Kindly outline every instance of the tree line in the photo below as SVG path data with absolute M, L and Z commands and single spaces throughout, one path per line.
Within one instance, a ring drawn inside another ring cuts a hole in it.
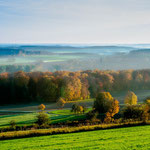
M 16 64 L 12 65 L 0 65 L 0 73 L 9 72 L 9 73 L 13 73 L 21 70 L 25 72 L 29 72 L 35 69 L 36 65 L 19 65 Z M 13 63 L 13 60 L 9 59 L 11 60 L 7 60 Z
M 1 99 L 0 104 L 14 104 L 18 103 L 41 102 L 56 102 L 59 98 L 63 98 L 66 101 L 73 101 L 79 99 L 95 98 L 99 92 L 107 91 L 111 92 L 115 91 L 119 91 L 145 89 L 150 89 L 150 70 L 136 70 L 114 71 L 110 71 L 92 70 L 71 72 L 69 71 L 44 72 L 27 72 L 20 71 L 13 73 L 9 73 L 5 72 L 0 74 L 0 89 Z

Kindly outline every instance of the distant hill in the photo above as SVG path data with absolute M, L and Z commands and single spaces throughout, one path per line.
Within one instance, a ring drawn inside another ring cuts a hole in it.
M 49 46 L 45 45 L 25 45 L 5 46 L 5 47 L 0 45 L 0 56 L 5 55 L 17 55 L 21 53 L 28 55 L 33 54 L 41 54 L 58 53 L 92 53 L 97 54 L 110 55 L 114 53 L 127 52 L 132 51 L 130 50 L 135 50 L 135 48 L 126 46 L 75 46 L 67 45 L 69 46 L 57 45 L 53 45 Z
M 150 49 L 140 49 L 132 51 L 129 53 L 133 54 L 137 54 L 146 53 L 150 53 Z

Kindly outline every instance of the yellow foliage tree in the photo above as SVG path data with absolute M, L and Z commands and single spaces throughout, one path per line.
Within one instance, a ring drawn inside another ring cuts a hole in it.
M 138 101 L 137 97 L 134 92 L 130 91 L 129 91 L 126 96 L 124 100 L 124 103 L 127 104 L 132 105 L 136 105 L 137 103 L 137 99 Z
M 145 100 L 146 105 L 147 104 L 150 104 L 150 96 L 148 96 Z
M 111 117 L 112 117 L 119 112 L 119 101 L 115 99 L 114 99 L 111 104 L 111 106 L 109 110 L 107 111 L 110 113 Z
M 83 106 L 79 106 L 78 108 L 78 112 L 83 113 L 83 109 L 84 111 Z
M 101 92 L 101 94 L 100 92 L 96 98 L 95 102 L 94 103 L 94 110 L 99 112 L 101 114 L 106 114 L 107 120 L 109 117 L 109 119 L 113 117 L 113 116 L 119 112 L 119 104 L 118 100 L 114 99 L 109 92 Z

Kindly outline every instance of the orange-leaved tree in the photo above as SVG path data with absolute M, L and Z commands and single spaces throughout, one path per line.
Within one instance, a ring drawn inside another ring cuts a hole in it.
M 39 105 L 38 107 L 41 111 L 45 110 L 46 106 L 43 104 Z

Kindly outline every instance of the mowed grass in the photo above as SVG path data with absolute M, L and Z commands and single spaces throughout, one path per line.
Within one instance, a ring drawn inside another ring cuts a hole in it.
M 23 149 L 30 150 L 41 150 L 39 149 L 46 150 L 60 150 L 81 149 L 92 150 L 96 149 L 105 150 L 128 150 L 126 149 L 133 150 L 138 150 L 136 149 L 142 150 L 140 149 L 145 150 L 150 149 L 150 140 L 149 142 L 150 136 L 150 126 L 140 126 L 136 127 L 132 127 L 116 129 L 101 130 L 93 131 L 82 132 L 76 133 L 62 134 L 46 136 L 27 138 L 17 139 L 0 141 L 0 148 L 3 150 L 10 150 L 8 149 L 15 150 L 19 150 Z
M 19 114 L 5 115 L 0 116 L 0 128 L 4 127 L 8 127 L 11 120 L 15 120 L 18 126 L 28 125 L 32 125 L 35 122 L 37 113 L 27 113 L 23 114 Z M 52 124 L 57 123 L 63 122 L 76 120 L 85 119 L 85 114 L 77 114 L 77 115 L 71 112 L 70 109 L 61 109 L 63 110 L 58 110 L 50 111 L 48 114 Z M 89 109 L 87 111 L 91 110 L 91 108 L 87 108 Z
M 31 125 L 35 120 L 36 113 L 27 113 L 23 114 L 18 114 L 4 115 L 0 116 L 0 129 L 1 127 L 5 127 L 9 126 L 9 122 L 12 120 L 15 120 L 18 126 L 19 125 Z

